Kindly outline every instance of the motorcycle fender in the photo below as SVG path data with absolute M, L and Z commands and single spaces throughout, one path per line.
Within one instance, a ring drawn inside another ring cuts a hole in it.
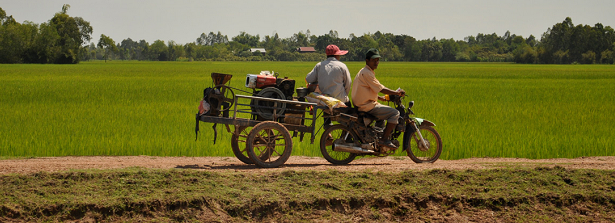
M 419 123 L 419 127 L 423 125 L 428 126 L 436 126 L 435 123 L 432 122 L 428 120 L 417 118 L 415 119 L 419 120 L 420 119 L 421 121 L 417 123 Z
M 419 128 L 421 125 L 432 126 L 436 126 L 435 123 L 431 122 L 431 121 L 419 118 L 413 117 L 410 118 L 413 119 Z M 409 120 L 408 123 L 410 122 Z

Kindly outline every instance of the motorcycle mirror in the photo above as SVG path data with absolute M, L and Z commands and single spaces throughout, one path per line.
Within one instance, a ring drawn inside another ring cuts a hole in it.
M 408 109 L 412 108 L 414 104 L 414 101 L 410 101 L 408 105 Z

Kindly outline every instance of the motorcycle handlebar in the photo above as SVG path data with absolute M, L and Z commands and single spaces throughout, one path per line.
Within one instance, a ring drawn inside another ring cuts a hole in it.
M 399 102 L 401 102 L 401 99 L 405 97 L 406 95 L 401 96 L 395 95 L 388 95 L 388 101 Z

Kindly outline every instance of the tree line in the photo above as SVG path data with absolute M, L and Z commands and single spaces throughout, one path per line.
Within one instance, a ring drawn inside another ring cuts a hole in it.
M 47 22 L 39 25 L 27 21 L 21 24 L 15 21 L 12 16 L 7 16 L 4 10 L 0 7 L 0 63 L 58 63 L 63 64 L 78 63 L 88 51 L 83 47 L 85 43 L 89 42 L 91 39 L 92 28 L 89 22 L 80 17 L 71 17 L 66 13 L 71 6 L 66 4 L 62 7 L 62 11 L 57 13 Z
M 79 17 L 71 17 L 66 13 L 70 5 L 64 5 L 61 12 L 56 13 L 52 19 L 45 23 L 38 25 L 27 21 L 21 24 L 17 22 L 0 8 L 0 63 L 77 63 L 83 60 L 105 60 L 194 61 L 318 61 L 325 58 L 324 52 L 326 45 L 335 44 L 350 52 L 341 60 L 356 61 L 364 61 L 364 53 L 370 48 L 378 48 L 382 56 L 381 60 L 390 61 L 497 62 L 536 63 L 549 64 L 592 63 L 614 64 L 615 32 L 610 26 L 603 26 L 600 22 L 593 26 L 585 25 L 574 25 L 569 17 L 550 28 L 538 39 L 532 35 L 526 38 L 507 32 L 502 36 L 495 34 L 479 34 L 467 37 L 463 40 L 445 39 L 433 39 L 418 40 L 412 36 L 378 32 L 359 35 L 352 34 L 347 38 L 339 37 L 337 31 L 332 30 L 322 36 L 313 35 L 309 30 L 296 33 L 288 38 L 280 38 L 278 34 L 262 36 L 242 32 L 231 38 L 219 32 L 202 33 L 193 43 L 181 44 L 171 41 L 156 40 L 151 44 L 144 40 L 137 41 L 127 38 L 118 43 L 102 33 L 96 45 L 91 39 L 92 28 L 88 22 Z M 296 51 L 300 47 L 314 47 L 317 53 L 301 53 Z M 252 48 L 264 48 L 266 53 L 249 51 Z

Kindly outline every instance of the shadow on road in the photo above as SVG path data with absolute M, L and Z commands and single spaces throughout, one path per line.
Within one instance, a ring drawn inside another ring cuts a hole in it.
M 189 169 L 212 170 L 241 170 L 262 169 L 266 169 L 253 165 L 245 164 L 211 165 L 204 164 L 202 165 L 194 164 L 196 165 L 179 165 L 174 168 L 181 169 Z M 373 164 L 369 164 L 359 163 L 357 164 L 336 165 L 332 164 L 285 164 L 276 168 L 301 168 L 299 169 L 307 168 L 305 169 L 316 167 L 346 167 L 369 166 L 381 166 L 392 165 L 387 163 Z

